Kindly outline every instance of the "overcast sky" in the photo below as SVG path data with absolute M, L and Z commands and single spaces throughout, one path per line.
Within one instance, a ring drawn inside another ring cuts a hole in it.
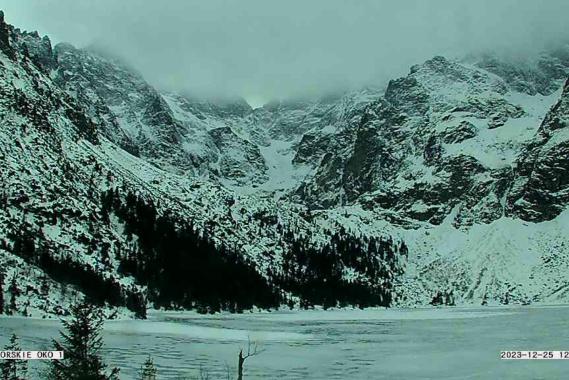
M 569 0 L 277 0 L 0 0 L 0 8 L 5 11 L 7 21 L 19 27 L 49 35 L 53 42 L 67 41 L 81 47 L 94 43 L 105 46 L 125 58 L 143 73 L 150 82 L 158 86 L 173 89 L 186 89 L 197 94 L 220 95 L 242 95 L 254 104 L 275 98 L 327 92 L 339 88 L 380 82 L 406 73 L 409 66 L 438 54 L 456 56 L 488 49 L 524 54 L 535 52 L 549 42 L 569 37 L 567 18 L 569 14 Z

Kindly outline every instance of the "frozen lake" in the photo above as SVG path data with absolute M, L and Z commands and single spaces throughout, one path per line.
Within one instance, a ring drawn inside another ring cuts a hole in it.
M 121 379 L 134 379 L 141 364 L 149 353 L 153 355 L 159 368 L 159 379 L 193 378 L 201 367 L 208 371 L 211 379 L 225 379 L 226 368 L 235 369 L 239 348 L 246 346 L 248 337 L 258 342 L 263 352 L 245 362 L 245 379 L 527 379 L 566 379 L 569 372 L 569 361 L 499 361 L 499 350 L 569 350 L 569 308 L 561 306 L 544 307 L 449 309 L 308 311 L 206 316 L 187 313 L 153 313 L 149 321 L 110 321 L 105 328 L 106 362 L 121 367 Z M 4 344 L 13 331 L 22 338 L 23 349 L 34 350 L 51 348 L 50 339 L 57 336 L 60 325 L 58 321 L 3 317 L 0 321 L 0 344 Z

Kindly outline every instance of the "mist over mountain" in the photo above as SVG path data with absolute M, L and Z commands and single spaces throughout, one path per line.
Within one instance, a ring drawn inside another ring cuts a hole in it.
M 259 0 L 238 1 L 234 0 L 191 1 L 173 0 L 166 3 L 147 1 L 73 1 L 5 0 L 2 5 L 10 22 L 28 30 L 38 30 L 42 34 L 49 34 L 54 42 L 69 42 L 80 48 L 95 44 L 123 58 L 141 72 L 152 85 L 169 91 L 190 90 L 193 94 L 210 97 L 241 96 L 257 104 L 290 97 L 320 95 L 337 90 L 355 89 L 370 84 L 383 84 L 392 78 L 404 75 L 410 66 L 439 54 L 453 59 L 485 51 L 523 60 L 542 51 L 550 45 L 568 41 L 569 36 L 564 15 L 569 13 L 569 5 L 563 0 L 552 0 L 541 3 L 515 0 L 495 1 L 442 0 L 431 2 L 416 0 L 392 1 L 305 1 L 270 2 Z

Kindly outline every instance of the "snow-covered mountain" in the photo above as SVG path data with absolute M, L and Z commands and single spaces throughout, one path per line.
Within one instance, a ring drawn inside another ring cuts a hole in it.
M 201 99 L 181 93 L 160 92 L 129 66 L 98 51 L 60 44 L 52 48 L 49 38 L 18 30 L 0 20 L 0 195 L 0 257 L 4 270 L 4 300 L 14 299 L 14 313 L 63 313 L 63 305 L 82 293 L 108 305 L 139 311 L 146 302 L 165 307 L 205 307 L 211 311 L 228 304 L 267 306 L 275 303 L 342 305 L 417 305 L 436 303 L 564 302 L 569 296 L 568 260 L 569 140 L 567 125 L 569 117 L 569 47 L 549 52 L 530 62 L 506 61 L 493 56 L 473 57 L 460 61 L 437 57 L 412 67 L 408 76 L 390 81 L 386 88 L 374 87 L 316 98 L 273 102 L 254 110 L 242 99 Z M 241 288 L 240 295 L 257 289 L 266 298 L 243 299 L 221 286 L 205 295 L 191 280 L 179 295 L 158 277 L 194 272 L 198 262 L 213 275 L 234 272 L 228 286 Z M 169 228 L 171 240 L 194 244 L 192 249 L 166 245 Z

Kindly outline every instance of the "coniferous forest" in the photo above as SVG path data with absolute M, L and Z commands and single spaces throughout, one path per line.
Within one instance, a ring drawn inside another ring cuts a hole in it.
M 54 255 L 41 231 L 31 231 L 24 224 L 20 229 L 12 232 L 9 236 L 13 239 L 12 253 L 20 257 L 25 261 L 40 268 L 55 281 L 76 286 L 84 293 L 89 301 L 97 305 L 123 306 L 134 312 L 137 318 L 146 318 L 146 305 L 145 296 L 138 291 L 135 287 L 127 288 L 121 285 L 113 275 L 106 276 L 102 267 L 97 269 L 74 260 L 70 254 L 64 253 L 60 255 Z M 13 297 L 17 297 L 17 292 L 12 291 Z
M 366 307 L 371 306 L 389 306 L 392 300 L 393 282 L 396 275 L 402 273 L 399 263 L 399 256 L 407 256 L 407 248 L 403 242 L 396 250 L 392 239 L 384 240 L 364 237 L 358 238 L 351 236 L 343 228 L 331 235 L 329 243 L 317 248 L 310 246 L 306 240 L 295 238 L 291 232 L 285 233 L 285 238 L 290 244 L 289 250 L 285 252 L 282 273 L 273 274 L 274 282 L 284 289 L 300 297 L 302 307 L 321 305 L 325 307 L 348 306 Z
M 254 264 L 245 260 L 241 254 L 222 244 L 215 244 L 207 234 L 198 232 L 191 223 L 167 213 L 159 215 L 155 204 L 129 192 L 123 198 L 119 191 L 110 189 L 102 195 L 102 208 L 103 220 L 108 220 L 113 213 L 124 225 L 127 236 L 138 241 L 134 249 L 125 247 L 118 250 L 119 271 L 126 275 L 132 275 L 139 283 L 148 287 L 148 299 L 157 307 L 179 307 L 206 312 L 225 310 L 237 312 L 256 306 L 262 308 L 273 308 L 283 304 L 294 305 L 293 297 L 298 297 L 301 307 L 320 305 L 326 307 L 354 305 L 353 306 L 390 306 L 394 277 L 402 271 L 399 265 L 399 256 L 405 256 L 408 250 L 403 243 L 397 248 L 393 241 L 370 238 L 357 238 L 342 229 L 330 236 L 330 242 L 317 248 L 307 239 L 279 226 L 284 249 L 282 270 L 269 270 L 265 278 L 255 269 Z M 347 277 L 345 271 L 351 271 L 353 278 Z
M 222 310 L 237 312 L 256 306 L 262 308 L 275 308 L 281 303 L 280 293 L 271 286 L 255 269 L 252 263 L 245 261 L 240 254 L 222 245 L 216 246 L 207 235 L 198 233 L 190 222 L 183 221 L 168 214 L 159 216 L 156 207 L 150 202 L 129 192 L 123 201 L 117 191 L 109 190 L 102 197 L 102 213 L 106 219 L 112 211 L 124 223 L 125 233 L 132 238 L 137 237 L 137 249 L 119 249 L 117 256 L 120 261 L 119 272 L 132 276 L 143 285 L 148 286 L 148 300 L 158 307 L 180 307 L 188 309 L 196 309 L 201 312 L 214 312 Z
M 34 231 L 25 223 L 10 233 L 13 244 L 11 251 L 28 263 L 40 268 L 55 281 L 76 286 L 95 304 L 129 308 L 139 318 L 145 318 L 148 302 L 155 308 L 178 309 L 192 309 L 202 313 L 212 313 L 221 311 L 240 312 L 254 308 L 273 309 L 282 305 L 303 307 L 391 306 L 395 278 L 403 272 L 401 259 L 407 255 L 407 248 L 404 243 L 397 244 L 391 239 L 355 236 L 341 227 L 329 235 L 326 244 L 316 245 L 303 235 L 286 228 L 275 221 L 261 222 L 261 228 L 266 228 L 268 223 L 276 223 L 282 251 L 282 260 L 279 266 L 270 267 L 263 273 L 237 250 L 216 242 L 211 236 L 195 227 L 190 220 L 183 219 L 167 210 L 159 210 L 152 202 L 132 192 L 109 189 L 101 194 L 99 219 L 109 226 L 112 218 L 121 224 L 127 243 L 116 242 L 99 244 L 98 252 L 100 265 L 92 266 L 76 261 L 70 253 L 62 252 L 55 254 L 41 230 Z M 122 284 L 114 275 L 104 269 L 108 266 L 116 266 L 119 274 L 133 277 L 147 292 L 141 292 L 140 287 Z M 274 252 L 265 252 L 269 256 L 274 256 Z

